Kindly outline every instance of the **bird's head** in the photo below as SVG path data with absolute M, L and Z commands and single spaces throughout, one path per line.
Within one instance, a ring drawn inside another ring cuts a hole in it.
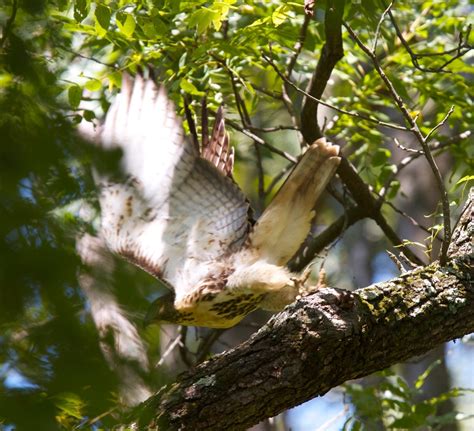
M 156 299 L 150 306 L 145 317 L 144 322 L 145 327 L 153 323 L 167 323 L 180 324 L 183 318 L 182 313 L 176 310 L 174 306 L 174 302 L 175 296 L 173 292 L 170 292 Z

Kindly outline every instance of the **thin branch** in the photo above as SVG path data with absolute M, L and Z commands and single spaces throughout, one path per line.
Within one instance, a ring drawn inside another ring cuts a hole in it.
M 399 142 L 397 138 L 394 138 L 394 141 L 397 147 L 404 151 L 417 154 L 420 155 L 424 155 L 424 153 L 422 150 L 418 150 L 410 148 L 404 146 Z
M 263 162 L 259 144 L 254 141 L 254 146 L 256 157 L 257 175 L 258 187 L 257 185 L 258 207 L 254 209 L 259 213 L 263 211 L 265 203 L 265 190 L 264 173 Z
M 295 44 L 293 50 L 294 51 L 290 58 L 288 62 L 288 66 L 286 71 L 286 75 L 288 79 L 290 79 L 294 68 L 297 62 L 297 60 L 301 52 L 305 42 L 307 34 L 307 30 L 312 18 L 310 15 L 305 15 L 303 23 L 301 27 L 297 42 Z
M 351 116 L 356 118 L 374 123 L 384 127 L 407 132 L 411 130 L 403 126 L 397 125 L 392 123 L 388 123 L 377 119 L 373 117 L 367 116 L 354 111 L 349 111 L 330 104 L 320 99 L 313 96 L 306 91 L 300 88 L 295 84 L 291 81 L 286 78 L 276 65 L 266 54 L 262 53 L 262 56 L 270 65 L 280 77 L 280 78 L 286 82 L 298 92 L 306 97 L 311 100 L 342 114 Z
M 289 263 L 288 266 L 291 271 L 299 272 L 309 264 L 313 260 L 315 256 L 339 238 L 345 230 L 363 218 L 367 217 L 367 214 L 365 210 L 359 206 L 348 208 L 345 213 L 318 235 L 305 243 L 303 247 Z
M 446 263 L 448 250 L 451 236 L 451 229 L 449 200 L 447 192 L 443 182 L 442 176 L 430 150 L 426 137 L 424 137 L 417 124 L 410 114 L 408 109 L 392 83 L 383 70 L 375 53 L 368 48 L 359 38 L 348 24 L 344 22 L 344 25 L 351 37 L 362 50 L 365 53 L 369 56 L 376 70 L 390 93 L 392 98 L 407 122 L 410 126 L 411 131 L 417 139 L 423 150 L 426 158 L 434 175 L 437 186 L 441 196 L 443 212 L 443 221 L 445 234 L 441 249 L 440 258 L 441 266 Z
M 265 133 L 278 132 L 276 131 L 288 130 L 299 131 L 298 127 L 294 126 L 285 126 L 281 125 L 272 127 L 258 127 L 251 125 L 246 125 L 247 129 L 257 132 Z
M 348 405 L 344 405 L 343 409 L 338 413 L 331 418 L 327 420 L 324 424 L 319 427 L 316 431 L 326 431 L 332 429 L 334 429 L 334 424 L 341 418 L 348 414 L 349 410 L 349 406 Z
M 390 3 L 382 14 L 380 18 L 377 26 L 373 45 L 372 50 L 374 52 L 376 52 L 378 41 L 380 35 L 382 24 L 386 17 L 388 13 L 391 13 L 391 9 L 393 5 L 393 1 L 390 2 Z
M 306 39 L 308 26 L 311 21 L 311 15 L 305 14 L 303 25 L 302 24 L 297 42 L 295 43 L 293 55 L 289 58 L 288 66 L 286 72 L 286 77 L 290 79 L 298 58 L 304 45 Z M 289 94 L 289 85 L 283 80 L 282 91 L 282 99 L 284 104 L 291 119 L 292 123 L 297 130 L 301 130 L 300 120 L 295 111 L 293 102 Z M 304 147 L 304 142 L 301 134 L 298 134 L 300 142 L 300 146 Z
M 398 38 L 405 49 L 410 56 L 413 66 L 420 71 L 432 73 L 445 73 L 450 72 L 443 69 L 457 59 L 463 56 L 474 48 L 468 42 L 472 26 L 468 25 L 465 37 L 461 31 L 459 37 L 458 46 L 455 48 L 441 52 L 433 53 L 416 53 L 412 50 L 400 29 L 393 15 L 391 10 L 388 11 L 390 20 L 396 32 Z M 441 66 L 434 68 L 429 68 L 421 66 L 418 60 L 419 58 L 440 56 L 453 54 L 453 52 L 457 54 L 450 59 L 445 61 Z
M 383 198 L 389 190 L 389 187 L 393 180 L 397 177 L 401 170 L 405 168 L 424 153 L 420 151 L 421 152 L 412 153 L 408 156 L 404 158 L 396 165 L 394 170 L 388 178 L 379 193 L 380 198 Z M 434 153 L 438 154 L 442 150 L 467 138 L 472 135 L 470 131 L 466 131 L 450 138 L 446 142 L 441 142 L 437 141 L 430 145 L 430 150 Z
M 110 63 L 106 63 L 99 60 L 93 57 L 90 57 L 77 52 L 69 48 L 62 45 L 59 45 L 56 47 L 72 54 L 76 57 L 78 57 L 87 60 L 92 61 L 98 64 L 111 68 L 115 70 L 119 70 L 119 66 L 118 68 L 115 64 Z
M 227 329 L 212 329 L 201 341 L 197 350 L 196 357 L 196 363 L 202 362 L 210 354 L 210 350 L 213 345 L 226 330 Z
M 179 334 L 177 338 L 179 341 L 178 345 L 179 347 L 179 352 L 181 359 L 185 365 L 190 369 L 193 365 L 192 361 L 189 357 L 189 351 L 187 347 L 186 346 L 186 340 L 188 327 L 183 325 L 179 329 Z
M 254 147 L 256 155 L 256 160 L 258 183 L 257 191 L 258 197 L 258 206 L 257 211 L 262 211 L 264 206 L 265 198 L 264 171 L 262 158 L 259 146 L 259 143 L 254 140 Z M 230 77 L 232 87 L 237 107 L 240 117 L 242 123 L 245 127 L 252 128 L 252 123 L 251 119 L 244 102 L 241 97 L 235 81 L 235 77 L 233 71 L 225 65 Z
M 425 142 L 428 142 L 430 138 L 438 129 L 444 125 L 454 111 L 454 107 L 453 104 L 450 108 L 450 109 L 441 122 L 440 122 L 429 131 L 425 138 L 424 137 Z
M 161 356 L 161 357 L 155 366 L 155 369 L 159 367 L 164 363 L 166 359 L 171 353 L 178 345 L 182 345 L 181 338 L 181 333 L 171 342 L 170 342 L 164 353 Z
M 17 0 L 13 0 L 11 14 L 4 27 L 2 37 L 0 41 L 0 47 L 4 48 L 3 47 L 5 43 L 8 38 L 13 27 L 14 21 L 15 21 L 18 9 L 18 2 Z
M 281 101 L 283 97 L 281 93 L 270 91 L 262 87 L 257 84 L 252 83 L 252 87 L 257 91 L 271 98 L 276 100 Z
M 432 233 L 429 229 L 418 222 L 412 217 L 408 214 L 394 205 L 391 201 L 384 200 L 384 203 L 391 207 L 393 210 L 402 216 L 406 218 L 416 227 L 422 230 L 430 235 L 432 235 Z M 438 235 L 435 239 L 439 240 L 438 241 L 442 242 L 442 238 L 438 238 L 440 237 Z
M 232 121 L 233 120 L 226 119 L 226 124 L 245 135 L 259 144 L 265 147 L 270 151 L 277 154 L 293 163 L 297 163 L 297 158 L 288 153 L 277 148 L 268 143 L 264 140 L 236 122 Z
M 277 174 L 275 175 L 266 190 L 267 195 L 271 193 L 273 189 L 283 177 L 294 165 L 294 163 L 289 163 Z

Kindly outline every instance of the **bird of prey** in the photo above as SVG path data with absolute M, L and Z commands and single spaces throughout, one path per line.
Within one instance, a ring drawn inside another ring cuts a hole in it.
M 301 287 L 297 274 L 291 273 L 285 266 L 298 250 L 308 234 L 314 215 L 315 203 L 336 170 L 340 160 L 338 147 L 320 139 L 310 145 L 269 205 L 254 225 L 250 222 L 248 201 L 232 178 L 233 156 L 221 109 L 216 116 L 216 122 L 210 135 L 200 146 L 184 135 L 182 124 L 163 86 L 155 85 L 154 80 L 124 75 L 121 90 L 107 113 L 104 123 L 95 131 L 94 140 L 105 150 L 121 149 L 120 175 L 101 172 L 95 175 L 100 189 L 101 229 L 109 249 L 164 282 L 170 288 L 170 293 L 156 300 L 148 314 L 148 319 L 179 324 L 219 328 L 231 327 L 257 308 L 275 311 L 294 301 Z

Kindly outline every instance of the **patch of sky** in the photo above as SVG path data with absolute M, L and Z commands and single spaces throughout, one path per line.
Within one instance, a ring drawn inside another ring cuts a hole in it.
M 344 402 L 344 393 L 340 388 L 335 388 L 323 396 L 315 398 L 288 411 L 286 419 L 288 427 L 294 431 L 304 431 L 311 430 L 316 431 L 320 430 L 329 431 L 339 431 L 343 426 L 346 421 L 352 414 L 352 407 Z
M 399 272 L 396 266 L 385 251 L 378 253 L 373 260 L 373 270 L 372 283 L 376 283 L 386 281 L 392 278 L 398 276 Z

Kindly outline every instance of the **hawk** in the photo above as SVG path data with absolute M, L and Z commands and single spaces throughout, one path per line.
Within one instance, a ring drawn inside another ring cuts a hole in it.
M 201 148 L 185 135 L 176 111 L 163 86 L 158 86 L 149 78 L 124 76 L 121 91 L 112 104 L 102 125 L 95 130 L 94 139 L 104 150 L 121 149 L 120 175 L 101 172 L 95 175 L 100 190 L 101 224 L 102 234 L 109 249 L 164 282 L 170 289 L 170 293 L 155 301 L 148 314 L 148 320 L 217 328 L 231 327 L 257 308 L 275 311 L 294 301 L 301 287 L 297 274 L 291 273 L 286 266 L 305 239 L 310 229 L 316 201 L 337 169 L 339 148 L 320 139 L 310 145 L 269 205 L 253 226 L 249 216 L 249 202 L 231 177 L 234 155 L 225 128 L 222 110 L 218 111 L 211 135 L 201 143 Z

